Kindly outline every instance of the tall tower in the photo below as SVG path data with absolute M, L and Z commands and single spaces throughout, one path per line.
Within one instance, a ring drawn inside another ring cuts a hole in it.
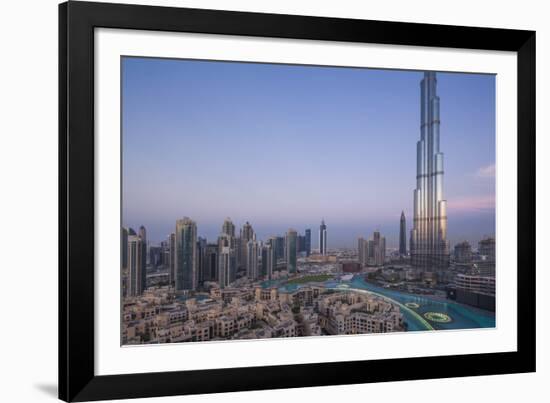
M 447 225 L 446 202 L 443 193 L 443 177 L 444 173 L 443 154 L 440 150 L 440 99 L 436 93 L 437 81 L 435 72 L 425 72 L 421 84 L 421 112 L 420 139 L 417 143 L 417 164 L 416 187 L 414 191 L 414 210 L 413 227 L 411 231 L 411 262 L 413 266 L 427 272 L 433 272 L 446 269 L 449 263 L 449 247 L 447 239 Z
M 327 231 L 325 223 L 323 218 L 319 231 L 319 252 L 322 256 L 327 254 Z
M 274 271 L 275 271 L 277 260 L 275 245 L 277 237 L 272 237 L 262 246 L 261 251 L 262 262 L 261 271 L 261 276 L 265 278 L 270 280 Z
M 143 264 L 142 264 L 144 244 L 140 236 L 134 235 L 129 235 L 127 245 L 127 256 L 128 278 L 126 293 L 129 296 L 138 296 L 142 294 L 144 289 L 143 287 L 142 276 Z
M 128 253 L 128 229 L 123 227 L 122 226 L 121 233 L 121 259 L 122 269 L 126 269 L 127 267 Z
M 170 286 L 175 287 L 175 260 L 176 252 L 175 233 L 171 233 L 169 237 L 169 268 L 170 274 L 169 278 Z
M 247 277 L 253 280 L 257 280 L 260 274 L 258 266 L 259 260 L 259 253 L 258 255 L 259 245 L 256 240 L 256 236 L 254 234 L 252 238 L 247 243 L 246 263 Z
M 400 221 L 400 228 L 399 249 L 399 253 L 401 256 L 405 256 L 407 252 L 406 243 L 406 219 L 403 211 L 402 210 Z
M 142 248 L 141 271 L 141 289 L 144 290 L 147 288 L 146 270 L 147 264 L 147 253 L 148 245 L 147 241 L 146 228 L 142 225 L 139 229 L 139 236 L 142 242 Z
M 293 229 L 289 229 L 286 235 L 286 245 L 287 265 L 287 269 L 289 273 L 296 273 L 297 259 L 297 231 Z
M 367 265 L 368 261 L 368 244 L 366 240 L 362 237 L 358 237 L 358 260 L 362 267 L 363 266 Z
M 306 256 L 308 256 L 309 257 L 311 253 L 311 229 L 306 229 L 305 232 L 305 248 Z
M 188 290 L 192 290 L 196 289 L 198 281 L 198 264 L 197 241 L 197 228 L 196 223 L 189 218 L 186 217 L 176 221 L 175 240 L 175 287 L 176 291 Z
M 218 268 L 218 280 L 220 288 L 224 288 L 228 286 L 235 281 L 236 273 L 236 254 L 235 249 L 230 246 L 231 238 L 225 234 L 219 237 Z
M 248 242 L 252 240 L 255 237 L 253 228 L 249 222 L 247 221 L 243 226 L 240 231 L 239 243 L 239 249 L 238 258 L 240 267 L 246 269 L 248 274 Z
M 229 217 L 225 219 L 223 224 L 222 227 L 222 234 L 228 235 L 229 236 L 233 238 L 235 238 L 235 226 Z

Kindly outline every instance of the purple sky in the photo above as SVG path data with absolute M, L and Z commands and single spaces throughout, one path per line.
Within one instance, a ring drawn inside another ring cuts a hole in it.
M 136 228 L 145 224 L 151 241 L 162 241 L 173 229 L 177 218 L 188 216 L 197 222 L 199 234 L 213 240 L 218 236 L 224 217 L 231 217 L 238 228 L 248 219 L 261 238 L 284 233 L 290 226 L 301 232 L 306 228 L 312 228 L 313 248 L 317 246 L 317 230 L 322 218 L 326 219 L 330 247 L 355 246 L 358 235 L 368 236 L 377 228 L 387 237 L 388 247 L 397 246 L 400 212 L 404 209 L 410 230 L 415 176 L 416 142 L 419 138 L 420 86 L 422 72 L 386 70 L 317 67 L 136 58 L 123 58 L 123 225 Z M 466 238 L 475 244 L 485 235 L 493 235 L 495 226 L 495 80 L 493 75 L 438 73 L 438 93 L 441 99 L 441 149 L 445 156 L 445 195 L 448 201 L 449 237 L 451 244 Z

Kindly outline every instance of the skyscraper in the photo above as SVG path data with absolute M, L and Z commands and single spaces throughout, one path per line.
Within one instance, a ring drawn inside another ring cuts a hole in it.
M 206 257 L 207 239 L 202 237 L 198 237 L 197 246 L 197 276 L 198 280 L 197 281 L 197 285 L 202 285 L 207 278 L 206 273 Z
M 219 250 L 218 273 L 218 279 L 220 288 L 224 288 L 230 285 L 235 280 L 236 274 L 236 254 L 235 249 L 230 246 L 230 237 L 226 235 L 222 235 L 219 240 Z
M 126 296 L 138 296 L 142 294 L 143 290 L 142 274 L 143 266 L 142 262 L 144 245 L 141 238 L 136 235 L 128 235 L 128 239 L 127 246 L 128 250 L 127 255 L 128 278 L 126 292 Z
M 381 237 L 380 232 L 376 230 L 373 234 L 373 253 L 372 257 L 374 266 L 379 266 L 384 265 L 386 248 L 385 243 L 385 237 Z
M 436 93 L 437 82 L 435 72 L 425 72 L 421 84 L 421 112 L 420 139 L 417 143 L 417 163 L 416 186 L 414 193 L 414 209 L 413 228 L 411 232 L 411 262 L 413 266 L 427 272 L 431 272 L 446 269 L 449 263 L 449 247 L 447 239 L 447 226 L 446 203 L 443 194 L 443 177 L 444 171 L 443 154 L 440 150 L 440 100 Z
M 327 229 L 323 218 L 319 231 L 319 252 L 322 256 L 327 254 Z
M 243 226 L 241 230 L 241 238 L 243 239 L 247 242 L 253 239 L 254 233 L 254 231 L 252 225 L 247 221 Z
M 276 236 L 271 241 L 271 246 L 275 251 L 275 255 L 276 259 L 284 259 L 285 257 L 285 249 L 286 249 L 284 237 L 280 236 Z
M 186 216 L 185 218 L 176 221 L 175 240 L 175 287 L 176 291 L 191 290 L 195 290 L 198 282 L 198 266 L 197 243 L 197 228 L 196 223 Z
M 399 248 L 399 252 L 401 256 L 405 256 L 407 254 L 406 241 L 406 219 L 403 211 L 402 211 L 400 219 L 400 229 Z
M 261 262 L 262 260 L 261 269 L 261 275 L 266 279 L 271 279 L 277 263 L 276 251 L 274 246 L 277 238 L 272 236 L 263 246 L 261 249 Z
M 174 287 L 175 287 L 175 256 L 176 252 L 175 233 L 171 233 L 169 237 L 169 270 L 170 274 L 169 277 L 170 285 Z
M 298 253 L 305 252 L 305 236 L 303 235 L 298 235 L 297 238 L 297 251 Z
M 308 256 L 309 257 L 311 253 L 311 229 L 306 229 L 305 232 L 305 248 L 306 256 Z
M 359 237 L 358 240 L 358 260 L 361 265 L 367 265 L 368 263 L 368 241 L 363 238 L 364 237 Z
M 142 252 L 141 267 L 142 265 L 141 272 L 141 289 L 144 290 L 147 288 L 146 272 L 147 262 L 147 241 L 146 228 L 142 225 L 139 229 L 139 237 L 141 238 L 142 244 L 142 249 L 141 247 Z
M 472 262 L 472 250 L 471 246 L 469 242 L 465 240 L 465 241 L 459 243 L 454 246 L 454 258 L 455 262 L 460 263 L 465 263 L 467 264 Z
M 247 277 L 253 280 L 257 280 L 260 274 L 258 265 L 259 261 L 259 256 L 258 254 L 259 246 L 254 235 L 252 239 L 247 242 L 246 265 Z
M 247 221 L 243 226 L 241 230 L 240 229 L 239 250 L 238 259 L 240 267 L 248 270 L 248 242 L 254 238 L 254 232 L 253 228 L 249 222 Z
M 235 238 L 235 226 L 229 217 L 225 219 L 223 224 L 222 227 L 222 234 L 228 235 L 229 236 L 233 238 Z
M 205 257 L 205 263 L 204 276 L 206 281 L 218 281 L 218 257 L 219 245 L 215 243 L 213 244 L 207 244 L 206 248 Z
M 126 269 L 128 266 L 128 229 L 123 227 L 121 231 L 121 259 L 122 269 Z
M 386 246 L 385 237 L 381 237 L 380 232 L 375 230 L 371 239 L 366 240 L 362 237 L 358 237 L 358 260 L 361 265 L 380 266 L 384 265 L 386 254 Z
M 495 253 L 496 248 L 495 247 L 495 238 L 491 237 L 490 237 L 483 239 L 478 242 L 478 251 L 479 255 L 483 256 L 487 261 L 491 261 L 494 262 L 496 254 Z
M 289 229 L 286 235 L 286 248 L 287 268 L 288 273 L 296 273 L 297 261 L 297 232 L 293 229 Z

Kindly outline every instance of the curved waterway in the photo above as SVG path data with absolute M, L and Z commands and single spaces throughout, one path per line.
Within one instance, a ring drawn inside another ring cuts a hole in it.
M 410 331 L 462 329 L 483 328 L 490 328 L 495 327 L 495 313 L 464 305 L 448 300 L 442 300 L 432 296 L 416 295 L 381 287 L 368 283 L 361 276 L 355 275 L 351 281 L 337 281 L 331 280 L 321 283 L 326 289 L 349 290 L 364 292 L 368 292 L 390 300 L 399 306 Z M 263 287 L 278 286 L 281 291 L 293 291 L 309 284 L 293 284 L 285 285 L 284 282 L 269 281 L 264 283 Z M 434 322 L 423 316 L 428 312 L 445 314 L 451 319 L 447 322 Z

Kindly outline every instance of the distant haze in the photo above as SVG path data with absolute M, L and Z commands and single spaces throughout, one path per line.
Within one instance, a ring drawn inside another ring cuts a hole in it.
M 327 221 L 328 247 L 355 247 L 358 235 L 368 237 L 377 228 L 386 236 L 388 247 L 397 247 L 401 211 L 405 211 L 408 233 L 412 224 L 413 192 L 416 174 L 416 144 L 420 135 L 420 82 L 424 72 L 351 68 L 339 68 L 138 58 L 123 58 L 123 225 L 135 228 L 144 225 L 152 242 L 161 242 L 174 228 L 176 219 L 187 216 L 197 222 L 199 235 L 214 241 L 219 234 L 223 220 L 230 216 L 238 229 L 249 220 L 261 240 L 293 227 L 300 233 L 311 227 L 313 248 L 318 246 L 318 230 L 321 219 Z M 466 238 L 475 245 L 483 236 L 495 234 L 495 80 L 493 75 L 438 73 L 438 94 L 441 99 L 441 149 L 445 156 L 444 192 L 448 203 L 448 236 L 452 244 Z

